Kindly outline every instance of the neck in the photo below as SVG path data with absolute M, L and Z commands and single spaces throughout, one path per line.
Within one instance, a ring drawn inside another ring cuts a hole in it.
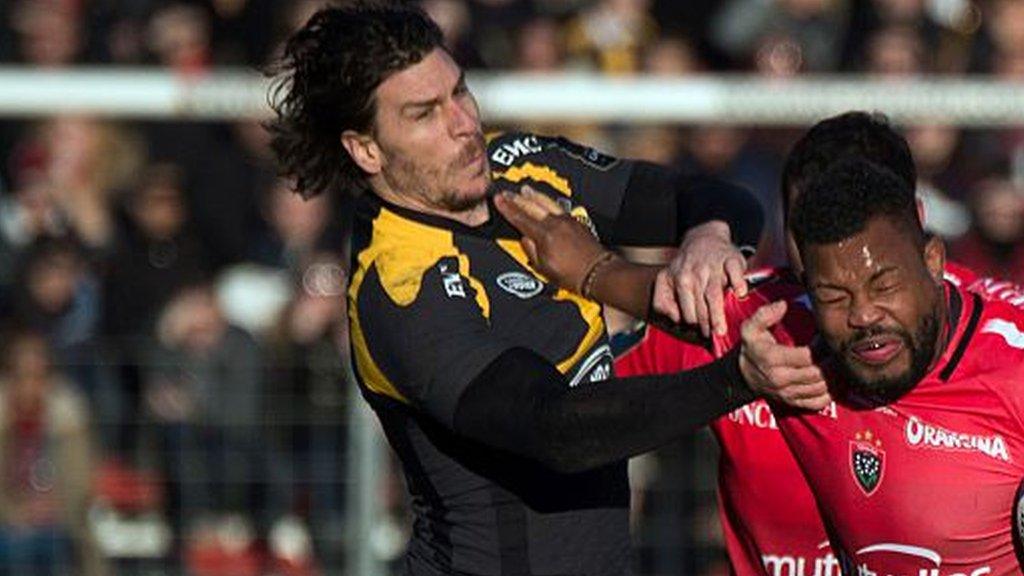
M 387 202 L 413 211 L 449 219 L 471 227 L 475 227 L 486 223 L 490 216 L 486 199 L 482 198 L 468 207 L 457 209 L 450 209 L 429 201 L 421 195 L 413 193 L 397 193 L 385 186 L 373 186 L 374 193 Z

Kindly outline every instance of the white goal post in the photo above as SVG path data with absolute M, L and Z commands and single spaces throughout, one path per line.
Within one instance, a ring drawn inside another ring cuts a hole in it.
M 468 79 L 488 122 L 553 121 L 564 122 L 718 124 L 772 126 L 803 126 L 829 115 L 852 109 L 877 110 L 902 123 L 938 122 L 967 127 L 1003 127 L 1024 124 L 1024 82 L 1005 82 L 986 77 L 925 77 L 895 81 L 849 75 L 801 77 L 784 81 L 751 76 L 710 75 L 673 79 L 646 77 L 612 77 L 583 74 L 532 75 L 472 73 Z M 199 76 L 184 76 L 153 69 L 100 67 L 48 71 L 0 66 L 0 117 L 35 117 L 63 113 L 142 119 L 224 120 L 267 117 L 267 79 L 252 71 L 221 69 Z

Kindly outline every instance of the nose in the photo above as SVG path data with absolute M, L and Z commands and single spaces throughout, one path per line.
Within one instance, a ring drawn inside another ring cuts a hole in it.
M 875 325 L 883 319 L 884 313 L 870 298 L 863 296 L 854 296 L 848 315 L 848 323 L 853 328 L 866 328 Z
M 451 135 L 456 138 L 474 135 L 479 132 L 479 125 L 478 114 L 475 102 L 471 97 L 452 99 L 449 116 L 449 127 Z

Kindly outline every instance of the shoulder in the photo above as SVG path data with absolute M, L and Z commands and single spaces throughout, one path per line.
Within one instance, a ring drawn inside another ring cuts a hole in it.
M 390 300 L 399 305 L 407 305 L 417 298 L 422 280 L 427 273 L 444 264 L 445 257 L 451 259 L 452 272 L 458 273 L 460 257 L 465 258 L 455 246 L 454 233 L 450 230 L 411 220 L 403 217 L 386 208 L 380 208 L 371 220 L 363 223 L 365 237 L 358 246 L 353 245 L 354 263 L 349 292 L 350 301 L 355 299 L 358 294 L 375 285 L 382 289 Z M 365 282 L 371 276 L 376 282 Z
M 487 139 L 487 149 L 493 172 L 501 172 L 531 160 L 545 162 L 563 162 L 567 164 L 574 164 L 600 170 L 607 170 L 619 163 L 619 158 L 603 153 L 592 147 L 581 144 L 564 137 L 540 135 L 528 132 L 512 131 L 490 134 Z
M 1024 310 L 1004 301 L 987 301 L 982 304 L 984 308 L 979 319 L 976 331 L 972 338 L 971 349 L 993 367 L 1004 367 L 1011 366 L 1019 372 L 1024 373 Z
M 974 283 L 979 278 L 978 274 L 969 268 L 956 262 L 951 261 L 947 261 L 944 267 L 944 279 L 959 287 L 966 288 Z

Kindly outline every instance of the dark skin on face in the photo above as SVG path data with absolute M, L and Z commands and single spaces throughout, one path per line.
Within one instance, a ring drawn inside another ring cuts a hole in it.
M 947 312 L 941 274 L 945 261 L 944 247 L 939 239 L 925 240 L 919 230 L 908 229 L 908 225 L 885 216 L 871 219 L 863 231 L 837 243 L 802 246 L 801 254 L 805 265 L 805 281 L 812 297 L 819 332 L 837 358 L 853 391 L 890 401 L 912 388 L 936 361 L 945 347 Z

